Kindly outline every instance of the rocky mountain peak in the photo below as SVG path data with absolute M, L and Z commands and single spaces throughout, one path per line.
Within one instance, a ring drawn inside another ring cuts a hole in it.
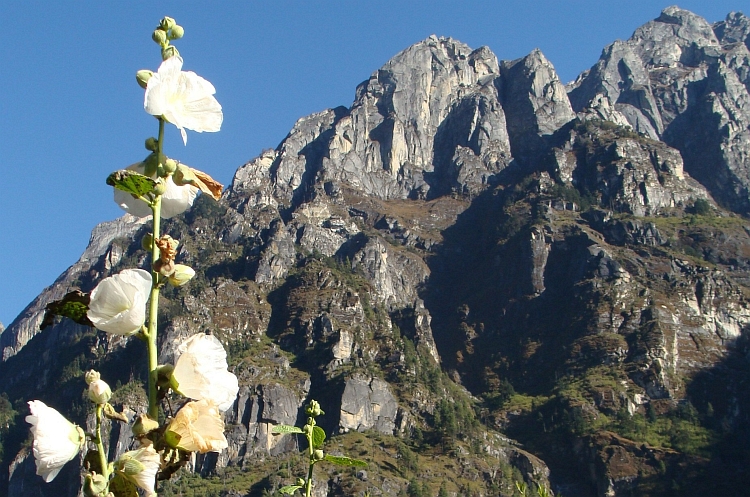
M 750 18 L 740 12 L 733 12 L 728 14 L 725 20 L 719 22 L 714 25 L 714 30 L 723 47 L 737 43 L 744 43 L 746 47 L 750 48 Z

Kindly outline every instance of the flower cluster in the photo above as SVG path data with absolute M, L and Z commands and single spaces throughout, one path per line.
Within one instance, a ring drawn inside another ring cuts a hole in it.
M 148 347 L 148 411 L 138 415 L 132 427 L 137 445 L 112 462 L 108 462 L 101 432 L 104 417 L 128 424 L 130 419 L 110 404 L 112 390 L 97 371 L 86 372 L 87 394 L 95 409 L 96 428 L 92 434 L 86 434 L 57 411 L 38 400 L 28 402 L 30 413 L 26 418 L 34 438 L 32 447 L 38 473 L 47 483 L 56 477 L 64 465 L 86 450 L 83 494 L 89 497 L 132 497 L 140 487 L 147 496 L 154 495 L 157 478 L 167 478 L 189 460 L 191 453 L 217 452 L 227 448 L 222 413 L 233 405 L 239 389 L 237 377 L 229 371 L 224 348 L 215 336 L 200 334 L 192 336 L 177 346 L 175 364 L 158 365 L 157 319 L 160 288 L 168 283 L 176 287 L 184 286 L 196 273 L 191 267 L 178 263 L 180 242 L 167 235 L 160 235 L 160 219 L 177 216 L 191 207 L 199 192 L 218 200 L 224 187 L 205 173 L 169 158 L 164 153 L 164 127 L 168 122 L 176 126 L 186 146 L 188 130 L 199 132 L 219 132 L 223 119 L 222 108 L 214 96 L 216 90 L 210 82 L 190 71 L 182 71 L 183 60 L 171 42 L 183 37 L 184 29 L 171 18 L 165 16 L 151 37 L 161 48 L 162 63 L 156 72 L 141 69 L 135 77 L 145 91 L 143 105 L 146 112 L 158 119 L 158 138 L 150 137 L 144 141 L 149 156 L 125 169 L 111 173 L 106 182 L 113 187 L 116 203 L 130 214 L 139 217 L 153 216 L 153 231 L 143 238 L 143 247 L 151 256 L 151 269 L 126 269 L 101 280 L 89 295 L 79 290 L 48 306 L 45 321 L 61 315 L 111 334 L 142 339 Z M 187 400 L 173 416 L 171 410 L 166 420 L 160 425 L 162 401 L 181 393 Z

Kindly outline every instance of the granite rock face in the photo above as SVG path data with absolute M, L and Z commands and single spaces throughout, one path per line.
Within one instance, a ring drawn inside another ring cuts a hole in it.
M 606 48 L 599 62 L 575 81 L 568 89 L 571 102 L 575 111 L 585 118 L 595 117 L 630 126 L 637 132 L 656 140 L 661 140 L 680 151 L 685 162 L 685 170 L 702 183 L 720 203 L 737 212 L 746 213 L 750 207 L 747 158 L 750 153 L 750 98 L 748 80 L 750 54 L 747 43 L 748 17 L 738 13 L 731 13 L 726 20 L 713 26 L 700 17 L 677 7 L 667 7 L 659 17 L 638 29 L 629 40 L 616 42 Z
M 712 479 L 742 489 L 749 459 L 726 448 L 750 434 L 750 406 L 742 389 L 750 379 L 747 366 L 750 320 L 750 225 L 738 214 L 748 211 L 750 96 L 750 20 L 737 12 L 713 26 L 695 15 L 671 6 L 628 39 L 606 47 L 599 62 L 566 89 L 540 50 L 514 61 L 501 61 L 486 47 L 473 50 L 456 40 L 433 36 L 402 51 L 357 87 L 351 107 L 336 107 L 300 119 L 280 144 L 240 167 L 218 204 L 201 197 L 192 210 L 163 224 L 166 231 L 182 241 L 177 261 L 202 269 L 187 288 L 162 290 L 161 359 L 170 362 L 177 344 L 194 333 L 212 333 L 223 342 L 242 389 L 226 416 L 228 451 L 195 459 L 194 471 L 206 476 L 236 466 L 245 472 L 280 464 L 299 448 L 294 438 L 271 435 L 273 424 L 301 425 L 308 399 L 319 400 L 327 414 L 320 419 L 335 447 L 349 446 L 364 456 L 385 458 L 362 473 L 317 473 L 319 495 L 398 495 L 408 490 L 403 467 L 410 453 L 431 445 L 429 457 L 442 461 L 413 476 L 473 495 L 510 495 L 515 488 L 508 474 L 566 495 L 599 496 L 666 494 L 677 486 L 705 493 L 705 455 L 725 462 Z M 62 322 L 39 333 L 36 328 L 45 304 L 76 283 L 86 291 L 111 272 L 148 263 L 136 239 L 143 224 L 127 217 L 97 228 L 84 255 L 1 334 L 0 390 L 19 406 L 29 395 L 71 405 L 81 396 L 74 366 L 97 367 L 124 385 L 143 378 L 131 363 L 141 344 Z M 44 495 L 45 490 L 20 484 L 34 469 L 19 440 L 6 448 L 10 496 Z M 679 427 L 675 436 L 660 434 L 663 446 L 650 447 L 628 423 L 659 429 L 652 417 Z M 59 496 L 80 484 L 73 463 L 58 482 Z M 282 485 L 266 474 L 253 476 L 269 485 L 248 489 L 248 496 Z M 126 450 L 131 438 L 126 430 L 111 434 L 116 451 Z M 143 407 L 137 397 L 119 402 L 135 412 Z

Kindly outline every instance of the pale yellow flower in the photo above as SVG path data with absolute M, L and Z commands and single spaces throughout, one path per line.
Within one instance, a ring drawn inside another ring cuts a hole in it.
M 161 461 L 160 455 L 156 452 L 152 445 L 146 445 L 136 450 L 127 452 L 118 459 L 115 464 L 115 470 L 139 487 L 145 490 L 149 497 L 156 495 L 154 491 L 156 481 L 156 477 Z
M 231 408 L 237 396 L 239 388 L 237 376 L 228 371 L 227 356 L 222 344 L 215 336 L 200 333 L 190 337 L 178 347 L 177 352 L 178 356 L 172 376 L 176 380 L 179 392 L 192 399 L 199 400 L 208 400 L 212 402 L 223 412 Z
M 212 452 L 218 452 L 229 447 L 224 434 L 224 424 L 220 413 L 216 405 L 205 400 L 187 402 L 178 412 L 167 428 L 165 437 L 172 446 L 186 451 L 203 453 Z

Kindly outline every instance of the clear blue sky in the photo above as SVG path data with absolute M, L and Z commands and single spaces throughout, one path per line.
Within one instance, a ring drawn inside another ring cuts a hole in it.
M 275 148 L 299 117 L 328 108 L 352 103 L 355 87 L 396 53 L 432 34 L 453 37 L 475 48 L 488 45 L 500 59 L 515 59 L 539 47 L 567 82 L 595 63 L 604 47 L 616 39 L 627 39 L 637 27 L 656 17 L 671 2 L 654 0 L 377 1 L 343 0 L 168 2 L 125 1 L 48 2 L 0 1 L 0 164 L 2 191 L 0 198 L 0 321 L 7 326 L 39 292 L 78 259 L 87 244 L 91 229 L 98 223 L 121 216 L 104 181 L 108 173 L 145 158 L 144 139 L 157 133 L 154 119 L 142 110 L 143 91 L 134 82 L 135 71 L 142 68 L 156 69 L 160 61 L 157 47 L 149 37 L 159 18 L 169 14 L 185 27 L 186 37 L 177 44 L 185 60 L 184 70 L 193 70 L 213 83 L 225 115 L 221 133 L 190 134 L 185 148 L 173 126 L 167 134 L 166 153 L 229 184 L 235 170 L 266 148 Z M 689 0 L 678 4 L 715 23 L 733 10 L 750 11 L 747 0 Z

